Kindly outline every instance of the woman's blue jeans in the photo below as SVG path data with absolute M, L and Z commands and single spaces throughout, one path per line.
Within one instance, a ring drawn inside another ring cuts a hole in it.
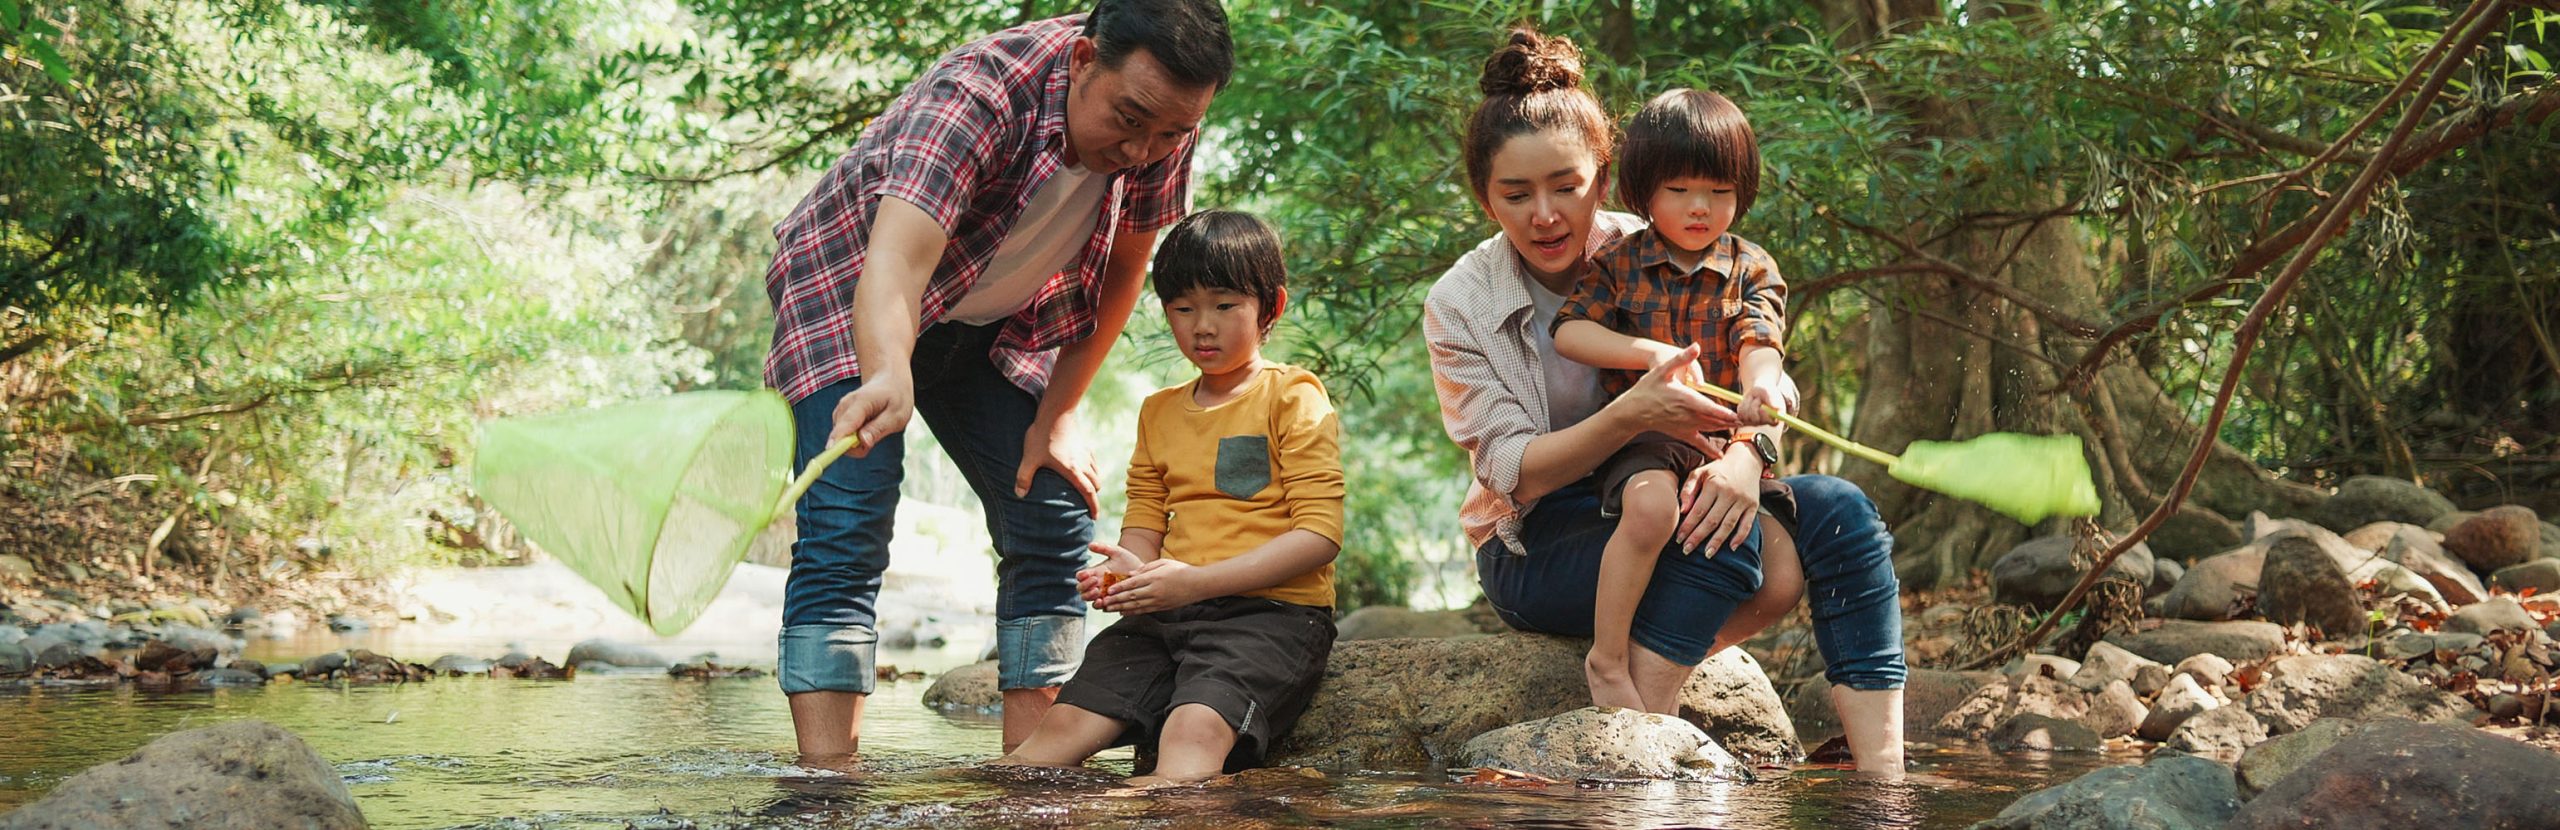
M 1891 561 L 1892 539 L 1871 500 L 1853 484 L 1832 476 L 1806 475 L 1783 479 L 1795 493 L 1795 540 L 1805 576 L 1816 638 L 1831 683 L 1858 689 L 1900 689 L 1907 673 L 1902 650 L 1898 584 Z M 1481 585 L 1498 615 L 1514 628 L 1570 636 L 1590 636 L 1601 558 L 1616 521 L 1601 516 L 1598 489 L 1586 480 L 1543 497 L 1524 518 L 1522 540 L 1529 554 L 1513 556 L 1499 539 L 1489 540 L 1476 554 Z M 1637 610 L 1630 640 L 1672 662 L 1690 666 L 1702 661 L 1723 624 L 1760 586 L 1760 533 L 1755 529 L 1740 547 L 1709 557 L 1665 549 Z
M 998 557 L 997 645 L 1000 689 L 1060 686 L 1080 665 L 1085 605 L 1075 589 L 1074 572 L 1082 566 L 1095 529 L 1083 496 L 1055 470 L 1038 470 L 1027 496 L 1016 496 L 1012 487 L 1038 400 L 1003 376 L 987 357 L 997 327 L 945 323 L 930 327 L 918 338 L 912 362 L 916 412 L 958 467 L 981 503 Z M 833 691 L 868 693 L 874 689 L 877 641 L 875 603 L 886 570 L 903 472 L 903 434 L 887 438 L 861 459 L 848 455 L 829 466 L 796 507 L 799 533 L 786 586 L 777 675 L 784 692 Z M 795 470 L 823 451 L 838 401 L 861 385 L 858 378 L 831 384 L 792 406 L 796 421 Z

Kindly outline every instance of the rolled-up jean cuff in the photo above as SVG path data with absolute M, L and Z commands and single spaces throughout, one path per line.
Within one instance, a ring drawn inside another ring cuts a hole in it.
M 876 683 L 877 632 L 868 626 L 815 624 L 783 627 L 778 638 L 779 648 L 776 674 L 783 692 L 787 694 L 820 691 L 871 693 Z
M 1015 620 L 1001 620 L 996 624 L 1000 690 L 1047 688 L 1063 685 L 1080 666 L 1084 641 L 1084 618 L 1080 616 L 1036 616 Z
M 1826 667 L 1826 679 L 1834 685 L 1865 691 L 1872 691 L 1904 688 L 1907 680 L 1907 668 L 1899 653 L 1890 655 L 1847 660 Z

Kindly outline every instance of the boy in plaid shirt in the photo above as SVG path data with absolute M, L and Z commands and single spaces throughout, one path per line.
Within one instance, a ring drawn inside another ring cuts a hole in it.
M 1594 256 L 1593 266 L 1555 317 L 1554 342 L 1562 356 L 1601 369 L 1606 395 L 1619 396 L 1646 370 L 1676 362 L 1692 343 L 1699 351 L 1691 379 L 1744 390 L 1743 412 L 1762 406 L 1792 411 L 1797 393 L 1783 369 L 1785 283 L 1765 250 L 1726 231 L 1753 204 L 1758 184 L 1759 155 L 1749 122 L 1729 100 L 1712 92 L 1682 89 L 1660 94 L 1628 121 L 1619 162 L 1619 199 L 1651 224 Z M 1724 487 L 1752 498 L 1712 500 L 1729 505 L 1755 504 L 1759 481 L 1713 464 L 1727 446 L 1763 453 L 1763 476 L 1773 468 L 1766 437 L 1739 433 L 1728 440 L 1655 434 L 1633 441 L 1597 469 L 1604 511 L 1620 517 L 1602 559 L 1586 678 L 1595 705 L 1645 709 L 1628 671 L 1630 628 L 1661 553 L 1680 524 L 1684 501 L 1696 500 L 1700 488 Z M 1759 548 L 1758 511 L 1733 507 L 1695 518 L 1711 527 L 1704 553 Z

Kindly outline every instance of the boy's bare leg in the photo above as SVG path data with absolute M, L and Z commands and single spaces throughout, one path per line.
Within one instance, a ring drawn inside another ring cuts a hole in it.
M 1630 675 L 1629 646 L 1631 624 L 1662 549 L 1677 526 L 1676 478 L 1669 470 L 1647 470 L 1630 477 L 1621 490 L 1620 520 L 1603 550 L 1594 605 L 1593 645 L 1585 661 L 1586 680 L 1594 706 L 1645 709 L 1645 701 Z
M 991 763 L 997 765 L 1060 767 L 1080 766 L 1093 755 L 1108 747 L 1127 727 L 1122 721 L 1071 705 L 1053 705 L 1048 708 L 1045 717 L 1023 743 Z
M 1222 774 L 1226 759 L 1237 741 L 1237 734 L 1215 710 L 1203 704 L 1191 703 L 1177 707 L 1170 713 L 1162 733 L 1154 775 L 1131 778 L 1128 783 L 1137 786 L 1154 786 L 1196 783 Z
M 859 726 L 867 695 L 862 693 L 831 691 L 814 691 L 788 695 L 788 704 L 792 717 L 799 755 L 798 763 L 806 767 L 839 769 L 849 766 L 858 751 Z
M 1858 772 L 1896 778 L 1904 775 L 1903 689 L 1860 690 L 1844 686 L 1833 686 L 1828 694 L 1840 721 Z
M 1010 753 L 1023 744 L 1042 723 L 1043 717 L 1051 708 L 1059 692 L 1059 686 L 1040 688 L 1010 689 L 1002 691 L 1002 744 L 1005 752 Z

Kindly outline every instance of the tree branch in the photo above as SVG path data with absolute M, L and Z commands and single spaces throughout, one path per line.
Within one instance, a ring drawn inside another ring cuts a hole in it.
M 2366 163 L 2350 186 L 2330 202 L 2310 236 L 2255 305 L 2234 336 L 2234 352 L 2197 445 L 2169 493 L 2142 524 L 2118 540 L 2096 560 L 2043 621 L 2018 642 L 1986 654 L 1982 664 L 2005 660 L 2012 651 L 2033 649 L 2083 599 L 2121 555 L 2155 531 L 2180 509 L 2212 454 L 2247 361 L 2261 331 L 2304 276 L 2314 258 L 2362 207 L 2387 170 L 2387 161 L 2397 157 L 2425 114 L 2425 101 L 2440 91 L 2463 62 L 2453 56 L 2470 54 L 2499 25 L 2498 12 L 2507 0 L 2476 0 L 2461 18 L 2467 25 L 2447 32 L 2410 73 L 2411 78 L 2423 72 L 2427 78 L 2415 102 L 2411 103 L 2373 161 Z M 2376 113 L 2388 108 L 2391 98 L 2377 104 Z
M 2094 338 L 2104 330 L 2098 325 L 2063 312 L 2017 288 L 1930 253 L 1911 242 L 1886 231 L 1840 216 L 1826 205 L 1817 204 L 1814 213 L 1835 224 L 1872 237 L 1894 246 L 1907 258 L 1932 267 L 1936 273 L 1978 290 L 2000 297 L 2078 337 Z M 1887 273 L 1882 269 L 1868 269 L 1869 276 L 1881 276 Z

